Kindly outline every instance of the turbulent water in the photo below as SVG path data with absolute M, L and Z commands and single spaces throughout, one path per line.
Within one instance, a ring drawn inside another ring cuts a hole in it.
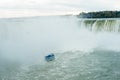
M 120 41 L 120 19 L 81 19 L 74 16 L 47 16 L 45 17 L 21 18 L 12 18 L 0 19 L 0 80 L 119 80 L 120 78 Z M 48 62 L 44 61 L 44 56 L 50 53 L 52 53 L 51 52 L 55 54 L 56 59 L 54 61 Z

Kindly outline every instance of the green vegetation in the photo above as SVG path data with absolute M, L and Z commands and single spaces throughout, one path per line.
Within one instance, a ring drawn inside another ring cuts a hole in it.
M 78 17 L 83 18 L 120 18 L 120 11 L 101 11 L 97 12 L 87 12 L 89 13 L 83 12 L 78 15 Z

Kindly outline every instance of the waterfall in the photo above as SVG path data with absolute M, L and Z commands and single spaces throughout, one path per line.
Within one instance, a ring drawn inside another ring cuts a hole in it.
M 114 32 L 120 32 L 120 20 L 118 19 L 80 19 L 79 22 L 81 24 L 80 27 L 83 28 L 83 27 L 89 30 L 94 32 L 95 31 L 96 32 L 101 31 Z

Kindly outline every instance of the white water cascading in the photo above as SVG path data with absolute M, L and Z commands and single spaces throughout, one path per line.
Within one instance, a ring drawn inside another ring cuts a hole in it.
M 100 31 L 98 32 L 102 31 L 113 32 L 120 32 L 120 20 L 118 19 L 114 20 L 116 19 L 82 19 L 78 22 L 80 22 L 82 28 L 85 28 L 90 30 L 91 31 L 97 32 Z

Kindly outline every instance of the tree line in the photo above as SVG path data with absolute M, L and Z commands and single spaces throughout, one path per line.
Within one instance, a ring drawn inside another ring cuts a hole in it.
M 89 13 L 83 12 L 78 15 L 78 17 L 83 18 L 120 18 L 120 11 L 100 11 L 96 12 L 87 12 Z

